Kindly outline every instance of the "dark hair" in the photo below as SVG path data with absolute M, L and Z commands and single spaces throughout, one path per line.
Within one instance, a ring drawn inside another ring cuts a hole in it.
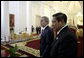
M 55 16 L 58 22 L 62 20 L 64 20 L 65 24 L 67 21 L 67 16 L 63 13 L 57 13 L 53 15 L 54 18 Z

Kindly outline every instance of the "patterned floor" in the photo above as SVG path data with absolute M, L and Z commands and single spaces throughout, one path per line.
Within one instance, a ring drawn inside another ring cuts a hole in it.
M 1 45 L 2 49 L 6 50 L 8 53 L 9 48 L 14 48 L 15 44 L 18 44 L 16 45 L 19 47 L 19 51 L 18 49 L 17 53 L 22 56 L 19 57 L 40 57 L 39 44 L 40 46 L 39 42 L 40 44 L 40 39 L 38 38 L 35 39 L 23 42 L 20 42 L 18 43 L 5 45 Z M 7 57 L 9 55 L 4 56 Z M 8 54 L 7 52 L 6 54 Z

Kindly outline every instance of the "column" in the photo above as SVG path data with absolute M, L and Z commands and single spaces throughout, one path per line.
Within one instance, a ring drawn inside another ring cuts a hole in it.
M 53 12 L 52 14 L 53 9 L 50 5 L 49 9 L 50 7 L 50 26 L 52 26 L 52 16 Z
M 7 1 L 1 1 L 1 32 L 2 40 L 5 40 L 5 36 L 6 37 L 6 41 L 9 41 L 9 38 L 8 38 L 10 34 L 10 33 L 9 29 L 10 31 L 9 26 L 9 2 Z
M 27 23 L 26 21 L 27 25 L 27 33 L 30 34 L 31 34 L 31 24 L 32 26 L 31 17 L 31 2 L 29 1 L 27 1 L 27 10 L 26 8 L 27 14 L 26 12 L 27 16 Z
M 44 14 L 44 8 L 43 1 L 41 1 L 41 18 Z

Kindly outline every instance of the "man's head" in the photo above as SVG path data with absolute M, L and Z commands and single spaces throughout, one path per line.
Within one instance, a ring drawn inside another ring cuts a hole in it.
M 44 16 L 42 17 L 41 18 L 41 26 L 44 27 L 49 24 L 49 20 L 48 17 Z
M 57 13 L 53 15 L 53 17 L 52 24 L 55 30 L 58 31 L 66 24 L 67 20 L 67 16 L 63 13 Z

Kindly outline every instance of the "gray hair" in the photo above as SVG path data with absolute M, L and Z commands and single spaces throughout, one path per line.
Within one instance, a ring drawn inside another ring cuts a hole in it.
M 48 23 L 49 23 L 49 18 L 45 16 L 41 17 Z

